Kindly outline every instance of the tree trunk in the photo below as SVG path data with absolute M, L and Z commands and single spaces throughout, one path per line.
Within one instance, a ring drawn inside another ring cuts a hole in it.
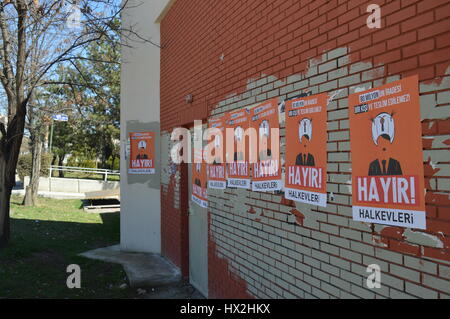
M 57 155 L 53 154 L 52 157 L 52 159 L 51 166 L 55 166 L 56 164 L 57 159 Z M 53 170 L 50 176 L 51 177 L 53 177 L 54 173 L 54 172 Z
M 112 157 L 111 168 L 109 169 L 114 170 L 115 168 L 115 166 L 116 156 L 113 155 Z
M 17 52 L 15 80 L 11 65 L 11 61 L 6 58 L 2 59 L 2 63 L 7 65 L 3 68 L 4 74 L 8 80 L 8 83 L 2 82 L 8 97 L 8 127 L 1 126 L 2 136 L 0 140 L 0 247 L 4 246 L 9 242 L 10 234 L 10 198 L 15 179 L 16 169 L 24 132 L 27 107 L 29 96 L 25 97 L 25 90 L 24 71 L 26 66 L 27 50 L 26 44 L 27 44 L 26 32 L 30 30 L 26 27 L 27 17 L 27 4 L 21 0 L 16 2 L 18 15 L 17 24 Z M 4 56 L 7 57 L 11 52 L 11 47 L 4 43 Z M 8 42 L 5 38 L 5 30 L 3 20 L 1 30 L 3 34 L 2 40 Z M 13 80 L 15 85 L 11 84 Z
M 39 184 L 41 166 L 42 148 L 42 143 L 38 137 L 35 137 L 32 149 L 32 170 L 30 178 L 30 182 L 26 189 L 25 198 L 24 196 L 23 205 L 26 206 L 35 206 L 37 203 Z
M 1 124 L 2 137 L 0 139 L 0 248 L 6 246 L 9 241 L 10 235 L 10 198 L 15 179 L 16 168 L 22 142 L 25 123 L 27 98 L 13 107 L 18 110 L 15 115 L 9 118 L 7 131 Z M 12 104 L 9 100 L 8 104 Z M 11 105 L 9 107 L 11 110 Z
M 64 162 L 65 155 L 61 155 L 63 156 L 59 156 L 58 161 L 58 166 L 62 167 L 64 165 L 63 161 Z M 64 171 L 60 170 L 59 171 L 59 176 L 60 178 L 64 178 Z
M 6 164 L 5 157 L 0 156 L 0 248 L 4 247 L 8 243 L 10 235 L 10 220 L 9 216 L 10 214 L 9 210 L 10 206 L 10 200 L 11 190 L 8 190 L 6 179 Z

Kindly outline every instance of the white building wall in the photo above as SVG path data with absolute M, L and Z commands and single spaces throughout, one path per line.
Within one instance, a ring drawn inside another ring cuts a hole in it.
M 159 146 L 160 98 L 160 49 L 152 44 L 130 39 L 125 35 L 122 40 L 126 45 L 122 46 L 121 99 L 121 215 L 121 249 L 128 251 L 161 253 L 161 223 Z M 160 38 L 160 27 L 157 19 L 170 2 L 169 0 L 131 0 L 122 15 L 123 26 L 125 30 L 132 28 L 140 36 L 159 44 Z M 144 131 L 156 131 L 158 136 L 157 143 L 157 175 L 128 175 L 127 141 L 129 132 L 142 132 Z

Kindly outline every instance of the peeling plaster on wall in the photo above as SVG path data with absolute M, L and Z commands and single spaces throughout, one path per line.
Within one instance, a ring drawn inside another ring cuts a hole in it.
M 437 164 L 432 162 L 431 159 L 429 163 L 433 169 L 436 169 L 437 168 Z
M 324 53 L 321 58 L 314 58 L 309 60 L 309 66 L 306 74 L 307 74 L 308 77 L 308 72 L 310 72 L 310 71 L 314 69 L 312 68 L 320 64 L 326 60 L 327 59 L 327 55 L 328 54 Z
M 250 209 L 247 210 L 248 216 L 249 219 L 256 222 L 260 222 L 264 216 L 264 212 L 263 209 L 256 207 L 250 206 Z
M 420 83 L 420 93 L 425 95 L 420 96 L 421 112 L 421 120 L 428 120 L 445 119 L 449 117 L 450 109 L 450 104 L 446 104 L 445 106 L 438 106 L 438 100 L 436 94 L 427 94 L 433 92 L 446 90 L 450 89 L 450 76 L 446 76 L 440 81 L 435 81 L 428 83 Z M 446 75 L 450 75 L 450 67 L 448 67 L 445 73 Z
M 438 204 L 446 206 L 450 204 L 450 194 L 444 191 L 450 191 L 449 183 L 444 182 L 448 179 L 440 179 L 437 177 L 448 177 L 450 174 L 450 164 L 447 163 L 449 159 L 448 152 L 450 141 L 449 135 L 441 135 L 437 136 L 432 136 L 422 139 L 426 149 L 423 151 L 425 164 L 424 166 L 427 178 L 425 180 L 428 191 L 426 194 L 426 199 L 429 204 Z M 430 120 L 428 127 L 430 131 L 441 125 L 444 128 L 449 119 L 450 107 L 448 98 L 449 94 L 448 90 L 450 87 L 450 66 L 445 71 L 445 76 L 434 81 L 420 84 L 421 98 L 421 116 L 422 120 Z M 442 230 L 443 224 L 434 228 L 435 232 Z M 449 246 L 444 243 L 444 247 Z
M 448 151 L 449 147 L 448 143 L 450 142 L 450 135 L 441 135 L 439 136 L 431 136 L 423 137 L 424 140 L 430 140 L 430 145 L 433 150 L 424 152 L 424 161 L 428 162 L 432 169 L 436 171 L 433 177 L 446 177 L 450 176 L 450 164 L 444 163 L 449 161 Z M 444 149 L 441 151 L 436 149 Z
M 388 231 L 392 233 L 393 230 L 397 233 L 396 238 L 404 240 L 408 243 L 422 246 L 438 248 L 444 248 L 444 244 L 437 236 L 427 233 L 419 231 L 414 231 L 409 228 L 404 228 L 396 227 L 385 225 L 374 224 L 374 232 L 372 235 L 373 243 L 381 247 L 388 247 L 388 239 L 387 241 L 381 233 Z
M 439 78 L 429 82 L 425 82 L 420 84 L 420 92 L 424 92 L 422 93 L 428 92 L 437 91 L 436 87 L 437 87 L 441 89 L 445 89 L 450 88 L 450 77 L 447 76 L 450 75 L 450 68 L 449 66 L 446 70 L 445 74 L 440 80 Z
M 388 245 L 385 243 L 381 241 L 381 236 L 379 235 L 373 234 L 372 237 L 372 243 L 376 246 L 383 248 L 388 248 Z
M 295 82 L 298 90 L 292 93 L 286 94 L 284 90 L 279 89 L 280 102 L 285 99 L 303 93 L 307 90 L 315 94 L 322 92 L 333 92 L 333 90 L 319 88 L 319 85 L 308 85 L 308 79 L 318 74 L 318 65 L 326 61 L 330 53 L 322 54 L 322 58 L 309 61 L 308 68 L 304 73 L 291 75 L 282 80 L 280 80 L 273 76 L 266 77 L 262 74 L 260 79 L 248 79 L 246 91 L 240 94 L 234 93 L 229 95 L 212 111 L 213 115 L 220 114 L 241 107 L 261 102 L 272 97 L 269 92 L 263 93 L 258 87 L 272 81 L 275 90 L 276 89 Z M 382 77 L 386 71 L 384 66 L 380 65 L 373 69 L 371 63 L 356 63 L 352 65 L 349 56 L 341 56 L 342 61 L 347 60 L 346 65 L 350 68 L 355 67 L 369 70 L 363 74 L 362 80 L 367 82 L 341 90 L 334 91 L 335 96 L 330 95 L 340 101 L 330 101 L 327 109 L 332 110 L 337 108 L 338 102 L 341 109 L 344 104 L 348 94 L 362 91 L 396 81 L 400 79 L 400 75 L 393 75 L 374 80 L 372 78 Z M 230 202 L 231 210 L 239 213 L 239 215 L 250 220 L 254 223 L 260 222 L 266 224 L 269 220 L 264 214 L 264 209 L 253 205 L 251 196 L 248 190 L 237 189 L 230 191 L 233 195 Z M 286 222 L 292 225 L 295 223 L 307 228 L 319 229 L 318 216 L 317 212 L 313 211 L 314 206 L 293 202 L 293 206 L 289 208 Z M 436 236 L 426 233 L 413 231 L 409 229 L 401 229 L 396 238 L 407 241 L 405 245 L 411 247 L 423 246 L 439 248 L 444 247 L 444 243 Z M 374 246 L 390 249 L 389 241 L 385 236 L 395 233 L 396 228 L 387 225 L 371 224 L 353 221 L 349 215 L 350 226 L 360 229 L 366 229 L 372 232 L 372 242 Z M 444 114 L 448 115 L 448 107 L 438 106 L 436 95 L 432 94 L 432 100 L 429 95 L 421 95 L 421 113 L 423 119 L 431 119 L 442 118 Z M 440 83 L 420 84 L 420 93 L 439 91 L 450 88 L 450 78 L 446 77 Z M 223 249 L 220 245 L 220 238 L 216 238 L 217 234 L 211 232 L 217 245 L 216 255 L 231 261 L 230 265 L 233 265 L 233 257 L 227 249 Z M 439 166 L 444 155 L 435 151 L 430 157 L 434 166 Z M 439 137 L 432 141 L 434 147 L 445 143 L 448 137 Z M 238 277 L 246 279 L 246 275 L 237 267 L 231 267 Z M 285 119 L 285 113 L 280 113 L 280 126 L 284 131 Z M 350 175 L 345 182 L 350 195 L 352 191 Z M 285 146 L 284 137 L 281 141 L 281 152 L 284 153 Z M 218 216 L 222 214 L 211 214 L 211 223 Z M 333 183 L 333 176 L 328 174 L 328 181 Z M 448 176 L 448 166 L 445 171 L 442 176 Z M 346 48 L 339 48 L 331 51 L 345 50 L 347 54 Z M 434 103 L 426 103 L 427 107 L 422 104 L 430 101 Z M 450 73 L 450 67 L 446 73 Z M 351 173 L 351 167 L 347 170 Z M 328 194 L 333 195 L 333 191 Z
M 424 150 L 424 161 L 429 163 L 434 170 L 436 170 L 435 174 L 433 174 L 434 177 L 441 176 L 450 176 L 450 164 L 444 164 L 449 161 L 448 150 L 449 146 L 447 144 L 450 140 L 450 135 L 440 135 L 442 136 L 427 137 L 423 139 L 431 139 L 431 146 L 432 150 Z
M 171 155 L 171 150 L 175 143 L 176 142 L 171 141 L 171 134 L 162 131 L 161 136 L 161 162 L 164 164 L 161 173 L 161 183 L 162 191 L 167 194 L 168 191 L 174 192 L 173 201 L 173 206 L 175 209 L 179 209 L 180 202 L 179 197 L 174 195 L 179 195 L 180 182 L 180 173 L 178 169 L 176 164 L 172 162 Z M 169 190 L 169 185 L 173 185 L 173 189 Z M 170 183 L 172 179 L 174 182 Z
M 246 205 L 248 193 L 248 190 L 238 188 L 233 190 L 234 195 L 236 195 L 233 199 L 233 205 L 237 212 L 239 212 L 243 217 L 248 209 L 248 206 Z
M 449 148 L 450 142 L 450 135 L 437 135 L 435 136 L 422 136 L 423 140 L 430 140 L 431 146 L 431 148 Z
M 290 83 L 303 80 L 318 74 L 317 65 L 326 60 L 328 54 L 324 53 L 322 59 L 310 60 L 309 67 L 304 74 L 296 74 L 287 77 L 285 81 L 279 80 L 273 76 L 265 77 L 264 75 L 259 79 L 249 79 L 247 82 L 247 90 L 240 94 L 229 94 L 224 101 L 219 102 L 217 107 L 212 111 L 212 115 L 216 115 L 225 112 L 244 106 L 248 106 L 262 101 L 271 98 L 272 96 L 265 94 L 261 100 L 256 99 L 256 101 L 252 99 L 254 94 L 261 94 L 254 90 L 257 83 L 264 85 L 269 82 L 274 82 L 274 88 L 280 87 Z M 239 189 L 233 189 L 229 191 L 234 195 L 229 203 L 233 206 L 232 210 L 236 212 L 241 216 L 254 222 L 269 223 L 269 219 L 264 214 L 264 209 L 251 204 L 251 200 L 249 194 L 249 190 Z M 301 225 L 308 228 L 319 229 L 319 224 L 317 218 L 317 213 L 312 210 L 314 206 L 309 205 L 293 201 L 295 209 L 291 209 L 286 218 L 288 223 Z M 290 97 L 304 93 L 307 90 L 315 94 L 319 93 L 318 86 L 311 86 L 305 85 L 304 87 L 300 86 L 296 92 L 286 95 L 281 90 L 278 94 L 280 102 Z M 233 265 L 233 259 L 227 250 L 217 244 L 216 250 L 217 256 L 230 260 L 230 265 Z M 285 119 L 285 113 L 280 113 L 280 126 L 284 131 Z M 213 232 L 211 234 L 214 242 L 220 243 L 218 235 Z M 332 95 L 335 99 L 343 90 L 336 90 Z M 245 278 L 245 274 L 237 270 L 237 266 L 232 268 L 239 272 L 238 277 Z M 214 215 L 222 215 L 217 213 L 211 215 L 211 224 L 217 217 Z M 285 142 L 282 139 L 281 148 L 281 152 L 284 153 Z M 344 47 L 337 50 L 343 50 L 348 51 Z M 351 184 L 350 178 L 346 183 Z M 213 191 L 210 195 L 215 195 Z M 372 87 L 368 84 L 367 88 Z
M 296 223 L 296 219 L 295 215 L 291 214 L 289 214 L 288 217 L 287 222 L 292 224 L 295 223 Z
M 285 84 L 273 76 L 267 77 L 263 75 L 260 79 L 250 79 L 247 83 L 247 91 L 241 94 L 234 94 L 227 96 L 226 100 L 219 102 L 218 107 L 212 111 L 213 115 L 221 113 L 235 109 L 245 105 L 254 104 L 258 103 L 268 98 L 267 94 L 260 100 L 255 99 L 254 95 L 259 93 L 257 91 L 253 91 L 257 83 L 278 82 L 279 87 Z M 264 211 L 262 208 L 251 205 L 249 197 L 249 190 L 241 189 L 230 189 L 232 200 L 228 203 L 233 206 L 232 210 L 244 218 L 246 218 L 253 222 L 260 223 L 268 223 L 268 219 L 264 215 Z M 238 266 L 234 267 L 233 259 L 229 254 L 228 250 L 224 249 L 218 244 L 216 247 L 216 257 L 223 258 L 229 262 L 229 270 L 235 272 L 235 276 L 239 278 L 247 278 L 245 273 L 237 270 Z M 218 234 L 211 232 L 212 239 L 216 243 L 221 243 L 220 238 L 217 238 Z M 211 214 L 211 224 L 222 214 L 215 213 L 217 214 Z M 284 123 L 284 113 L 280 120 Z M 238 103 L 244 99 L 244 105 Z M 215 191 L 213 190 L 210 195 L 214 195 Z M 228 105 L 224 108 L 222 108 L 223 105 Z M 233 103 L 230 107 L 228 103 Z M 280 100 L 284 99 L 282 96 Z M 251 294 L 248 290 L 247 293 Z
M 351 92 L 351 94 L 356 93 L 362 92 L 366 90 L 370 89 L 373 87 L 370 85 L 366 85 L 368 86 L 364 86 L 352 87 L 350 88 Z
M 433 138 L 432 144 L 432 148 L 449 148 L 448 142 L 449 144 L 450 140 L 450 135 L 443 135 L 439 136 L 430 137 Z M 449 176 L 448 174 L 447 176 Z
M 296 209 L 304 215 L 303 226 L 306 227 L 315 229 L 319 229 L 319 225 L 317 221 L 317 213 L 313 212 L 312 209 L 314 206 L 298 202 L 295 202 L 295 205 Z
M 432 247 L 439 248 L 444 248 L 444 245 L 442 241 L 436 236 L 427 233 L 421 232 L 412 231 L 411 229 L 406 229 L 404 233 L 404 236 L 406 240 L 407 241 L 414 244 L 419 244 L 419 245 Z
M 346 185 L 346 186 L 348 190 L 349 194 L 352 194 L 353 188 L 352 190 L 352 185 L 350 184 L 351 185 Z M 351 169 L 348 170 L 351 171 Z
M 163 185 L 163 186 L 167 186 L 169 184 L 170 176 L 173 174 L 170 170 L 171 159 L 170 156 L 170 152 L 172 145 L 172 143 L 170 139 L 171 135 L 170 133 L 165 132 L 161 132 L 161 162 L 164 163 L 164 167 L 161 172 L 161 181 Z
M 339 95 L 343 90 L 344 89 L 340 89 L 338 90 L 337 90 L 333 93 L 329 95 L 327 107 L 328 107 L 328 105 L 334 101 Z

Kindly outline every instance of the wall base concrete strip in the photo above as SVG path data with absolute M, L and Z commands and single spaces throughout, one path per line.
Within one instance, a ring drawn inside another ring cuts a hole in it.
M 176 267 L 164 258 L 157 254 L 147 253 L 138 253 L 122 251 L 120 249 L 120 245 L 107 247 L 93 250 L 80 254 L 81 256 L 92 259 L 121 264 L 123 266 L 128 278 L 131 287 L 153 287 L 164 286 L 180 282 L 181 280 L 181 273 Z
M 87 196 L 83 193 L 72 193 L 56 192 L 42 191 L 38 191 L 38 196 L 46 198 L 59 199 L 59 200 L 70 199 L 85 199 L 86 197 Z M 12 193 L 14 195 L 24 196 L 25 195 L 25 191 L 24 189 L 21 189 L 17 190 L 13 190 Z

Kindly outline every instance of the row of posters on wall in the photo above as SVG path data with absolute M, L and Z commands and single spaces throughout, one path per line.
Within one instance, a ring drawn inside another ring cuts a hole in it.
M 250 109 L 246 108 L 233 111 L 220 117 L 208 120 L 208 127 L 220 129 L 225 137 L 226 128 L 234 128 L 235 154 L 227 154 L 225 144 L 216 136 L 216 148 L 222 145 L 222 157 L 227 159 L 226 164 L 218 160 L 210 164 L 200 163 L 192 165 L 193 201 L 203 207 L 208 207 L 207 188 L 223 189 L 227 187 L 250 189 L 254 191 L 284 191 L 284 195 L 287 199 L 308 204 L 325 207 L 327 203 L 327 113 L 328 95 L 325 93 L 316 95 L 291 99 L 285 102 L 285 173 L 283 184 L 280 154 L 271 148 L 271 130 L 279 128 L 279 112 L 278 99 L 269 100 Z M 426 229 L 424 179 L 418 82 L 418 76 L 413 76 L 383 86 L 352 94 L 348 97 L 350 130 L 352 200 L 353 220 L 420 229 Z M 256 161 L 249 162 L 249 143 L 245 143 L 245 150 L 237 147 L 245 136 L 244 131 L 252 126 L 258 134 L 258 141 L 263 140 L 266 144 L 258 143 L 257 157 Z M 202 151 L 194 154 L 194 158 L 202 159 Z

